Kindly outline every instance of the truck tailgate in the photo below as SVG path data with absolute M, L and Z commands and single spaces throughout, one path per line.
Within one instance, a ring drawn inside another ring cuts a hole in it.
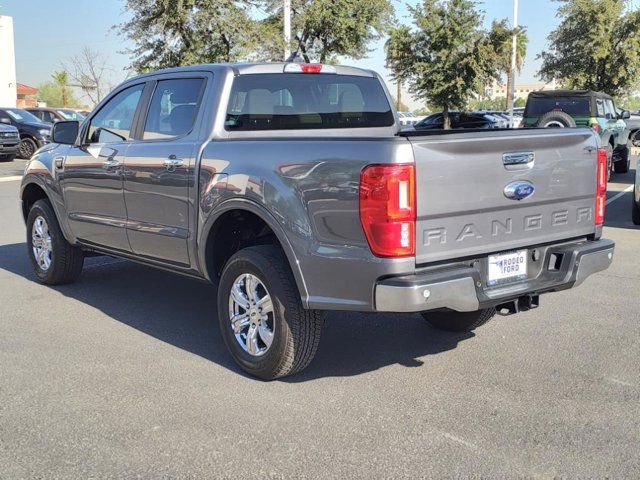
M 420 264 L 508 250 L 576 237 L 594 233 L 594 205 L 596 190 L 597 140 L 589 129 L 566 129 L 528 130 L 520 129 L 489 132 L 450 132 L 431 136 L 408 135 L 413 148 L 416 167 L 417 220 L 416 225 L 416 263 Z M 534 187 L 533 194 L 523 199 L 508 198 L 505 189 L 509 184 L 513 187 L 524 186 L 514 197 L 524 197 Z

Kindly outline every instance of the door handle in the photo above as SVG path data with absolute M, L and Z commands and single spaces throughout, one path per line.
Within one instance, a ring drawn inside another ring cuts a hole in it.
M 183 159 L 178 158 L 174 155 L 172 155 L 165 159 L 164 162 L 165 168 L 169 171 L 175 171 L 176 168 L 182 166 L 184 163 Z
M 109 159 L 103 162 L 103 168 L 109 170 L 116 167 L 120 166 L 122 164 L 117 160 L 113 159 Z

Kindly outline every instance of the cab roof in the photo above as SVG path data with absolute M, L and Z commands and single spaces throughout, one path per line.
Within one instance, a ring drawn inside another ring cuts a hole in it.
M 606 93 L 587 90 L 579 90 L 561 89 L 559 90 L 549 90 L 535 91 L 530 93 L 529 96 L 533 98 L 543 98 L 566 97 L 583 97 L 608 99 L 612 99 L 612 97 Z
M 203 64 L 199 65 L 185 66 L 163 69 L 147 73 L 128 79 L 126 83 L 143 78 L 161 74 L 187 72 L 198 72 L 207 71 L 213 73 L 231 69 L 237 75 L 251 74 L 284 73 L 284 69 L 287 64 L 297 62 L 243 62 L 237 63 Z M 359 68 L 341 65 L 332 65 L 336 74 L 369 77 L 375 77 L 376 75 L 374 71 Z

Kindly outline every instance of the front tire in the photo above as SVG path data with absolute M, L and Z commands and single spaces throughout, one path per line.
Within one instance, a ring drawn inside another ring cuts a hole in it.
M 63 235 L 52 207 L 48 200 L 39 200 L 32 206 L 27 219 L 27 240 L 28 252 L 34 272 L 40 283 L 51 285 L 60 285 L 74 282 L 80 275 L 83 267 L 84 255 L 81 249 L 70 244 Z
M 301 302 L 296 284 L 285 256 L 280 248 L 269 245 L 247 247 L 233 255 L 223 269 L 218 288 L 218 315 L 222 337 L 234 360 L 246 373 L 264 380 L 271 380 L 294 374 L 306 368 L 313 358 L 318 348 L 324 317 L 322 312 L 305 309 Z
M 486 323 L 494 316 L 496 312 L 495 308 L 489 308 L 471 312 L 438 311 L 428 312 L 422 312 L 423 317 L 436 329 L 453 332 L 468 332 L 472 331 Z

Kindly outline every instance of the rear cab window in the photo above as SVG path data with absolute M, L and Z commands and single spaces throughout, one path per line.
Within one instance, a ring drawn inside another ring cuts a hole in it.
M 350 75 L 280 73 L 276 74 L 248 74 L 235 76 L 225 122 L 225 130 L 231 131 L 283 130 L 353 128 L 385 127 L 394 125 L 394 115 L 383 88 L 377 78 Z

